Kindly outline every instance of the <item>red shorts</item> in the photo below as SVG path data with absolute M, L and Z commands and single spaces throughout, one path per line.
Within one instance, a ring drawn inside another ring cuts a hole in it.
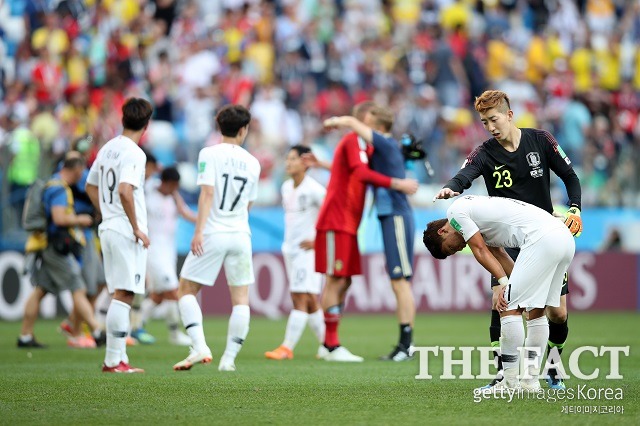
M 356 236 L 340 231 L 324 231 L 318 230 L 315 242 L 315 261 L 316 271 L 330 276 L 343 277 L 348 277 L 361 274 L 361 259 Z

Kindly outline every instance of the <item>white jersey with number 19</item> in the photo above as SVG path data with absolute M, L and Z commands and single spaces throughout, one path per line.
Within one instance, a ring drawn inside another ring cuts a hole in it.
M 136 218 L 138 227 L 142 232 L 147 233 L 147 214 L 144 193 L 144 181 L 146 156 L 140 147 L 130 138 L 120 135 L 106 143 L 100 150 L 91 168 L 86 183 L 97 186 L 99 190 L 99 200 L 102 217 L 102 222 L 99 227 L 101 231 L 110 229 L 133 239 L 133 229 L 125 212 L 119 194 L 118 187 L 120 183 L 128 183 L 134 187 L 133 193 Z
M 199 155 L 197 185 L 208 185 L 214 187 L 214 197 L 212 206 L 203 235 L 222 232 L 245 232 L 251 234 L 248 222 L 248 204 L 257 198 L 258 182 L 261 168 L 257 159 L 240 146 L 228 143 L 220 143 L 220 144 L 202 149 Z

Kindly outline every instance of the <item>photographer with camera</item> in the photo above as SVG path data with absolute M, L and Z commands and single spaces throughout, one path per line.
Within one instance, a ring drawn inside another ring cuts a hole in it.
M 33 270 L 32 281 L 36 287 L 26 302 L 21 334 L 16 345 L 21 348 L 40 348 L 45 347 L 33 337 L 33 327 L 38 316 L 40 300 L 48 293 L 57 294 L 65 289 L 71 291 L 75 310 L 79 317 L 89 325 L 98 340 L 104 340 L 99 325 L 94 316 L 92 308 L 86 296 L 86 287 L 81 274 L 80 257 L 82 249 L 86 243 L 82 228 L 89 227 L 93 224 L 93 217 L 87 214 L 76 214 L 74 210 L 74 199 L 71 187 L 81 180 L 85 166 L 84 159 L 73 157 L 65 160 L 59 173 L 54 174 L 42 188 L 41 197 L 41 208 L 46 219 L 46 245 L 37 252 Z M 91 348 L 97 346 L 93 338 L 87 337 L 78 329 L 68 341 L 70 347 Z

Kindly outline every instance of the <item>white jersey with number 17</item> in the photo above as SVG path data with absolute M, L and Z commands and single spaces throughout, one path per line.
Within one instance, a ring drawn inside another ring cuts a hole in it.
M 257 198 L 258 182 L 261 168 L 257 159 L 240 146 L 228 143 L 220 143 L 220 144 L 202 149 L 199 155 L 197 185 L 206 185 L 214 187 L 214 197 L 211 210 L 203 233 L 208 234 L 220 232 L 245 232 L 251 234 L 248 222 L 248 204 Z
M 131 184 L 134 188 L 133 194 L 136 218 L 138 227 L 142 232 L 147 233 L 147 213 L 144 192 L 144 181 L 146 156 L 140 147 L 130 138 L 120 135 L 106 143 L 100 150 L 91 168 L 86 182 L 99 188 L 99 201 L 102 219 L 99 229 L 103 230 L 110 229 L 133 239 L 133 229 L 125 212 L 119 194 L 118 187 L 121 182 Z

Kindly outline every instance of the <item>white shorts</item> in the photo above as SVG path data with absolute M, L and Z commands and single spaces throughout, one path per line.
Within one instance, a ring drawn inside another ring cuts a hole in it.
M 139 294 L 145 294 L 145 282 L 147 255 L 147 250 L 141 245 L 135 242 L 132 237 L 127 237 L 113 230 L 107 229 L 100 232 L 100 239 L 103 256 L 106 282 L 109 293 L 113 294 L 115 290 L 124 290 Z
M 155 293 L 160 293 L 178 289 L 177 262 L 176 257 L 171 254 L 164 254 L 151 250 L 149 253 L 147 264 L 147 270 L 149 291 Z
M 543 308 L 547 306 L 559 307 L 564 276 L 573 258 L 575 251 L 575 245 L 574 238 L 565 226 L 556 231 L 550 232 L 534 243 L 527 247 L 522 248 L 516 260 L 505 294 L 508 303 L 508 310 L 524 308 L 528 311 L 535 308 Z
M 307 250 L 289 254 L 283 254 L 291 294 L 292 293 L 301 293 L 320 294 L 322 282 L 322 274 L 315 272 L 315 254 L 313 250 Z
M 251 237 L 247 233 L 216 233 L 204 236 L 203 248 L 204 252 L 202 256 L 196 256 L 191 252 L 187 255 L 180 274 L 181 278 L 204 285 L 213 286 L 223 264 L 228 286 L 240 286 L 253 284 L 255 280 L 253 269 Z

